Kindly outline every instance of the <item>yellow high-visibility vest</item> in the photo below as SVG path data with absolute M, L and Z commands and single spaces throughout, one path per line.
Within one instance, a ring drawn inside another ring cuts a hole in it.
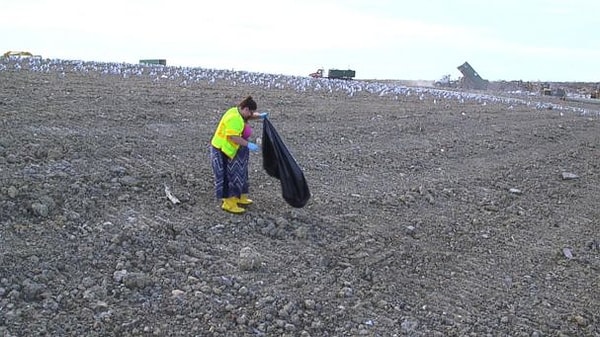
M 231 159 L 235 156 L 240 145 L 229 139 L 229 136 L 241 136 L 244 128 L 244 120 L 237 107 L 233 107 L 228 109 L 222 117 L 212 138 L 211 143 L 215 148 L 219 149 Z

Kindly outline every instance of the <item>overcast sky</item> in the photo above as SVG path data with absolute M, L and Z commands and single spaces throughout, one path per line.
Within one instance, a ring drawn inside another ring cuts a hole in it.
M 467 60 L 483 78 L 492 80 L 561 81 L 600 82 L 600 0 L 411 0 L 212 0 L 208 1 L 160 0 L 0 0 L 0 49 L 0 53 L 10 50 L 31 52 L 46 58 L 92 61 L 137 63 L 141 58 L 165 58 L 168 65 L 237 70 L 305 76 L 319 68 L 354 69 L 358 79 L 436 80 L 447 74 L 456 79 L 461 75 L 456 68 Z

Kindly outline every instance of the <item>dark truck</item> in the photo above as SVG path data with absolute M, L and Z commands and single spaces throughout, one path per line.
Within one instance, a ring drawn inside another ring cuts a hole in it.
M 469 89 L 483 90 L 487 90 L 489 83 L 489 81 L 482 78 L 473 68 L 468 62 L 466 62 L 456 68 L 464 75 L 461 81 L 461 87 Z
M 141 59 L 139 62 L 139 64 L 148 65 L 161 65 L 166 66 L 166 59 Z
M 339 79 L 350 80 L 355 77 L 355 71 L 353 70 L 345 70 L 333 69 L 329 69 L 328 74 L 328 78 L 333 79 Z
M 333 79 L 337 79 L 350 80 L 354 78 L 355 76 L 355 71 L 353 70 L 346 70 L 332 69 L 328 69 L 328 74 L 326 78 Z M 323 69 L 319 69 L 315 72 L 310 74 L 309 76 L 315 78 L 323 78 Z

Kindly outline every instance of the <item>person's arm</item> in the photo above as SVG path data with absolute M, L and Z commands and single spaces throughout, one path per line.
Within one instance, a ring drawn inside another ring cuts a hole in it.
M 247 147 L 250 151 L 255 152 L 261 151 L 260 150 L 260 146 L 255 143 L 250 142 L 239 136 L 229 136 L 229 140 L 230 139 L 241 146 L 243 146 Z
M 255 112 L 251 113 L 253 114 L 248 118 L 253 120 L 260 119 L 264 119 L 268 117 L 268 113 L 266 112 L 264 112 L 260 113 L 255 111 Z
M 249 142 L 240 136 L 229 136 L 229 139 L 233 141 L 235 143 L 241 146 L 248 146 L 248 144 Z

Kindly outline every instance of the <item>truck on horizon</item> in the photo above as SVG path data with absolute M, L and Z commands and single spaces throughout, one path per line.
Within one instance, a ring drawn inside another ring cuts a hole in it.
M 324 69 L 320 68 L 316 72 L 309 74 L 310 77 L 315 78 L 324 78 L 335 79 L 352 80 L 356 75 L 356 74 L 355 70 L 349 70 L 329 69 L 326 78 L 324 75 Z

